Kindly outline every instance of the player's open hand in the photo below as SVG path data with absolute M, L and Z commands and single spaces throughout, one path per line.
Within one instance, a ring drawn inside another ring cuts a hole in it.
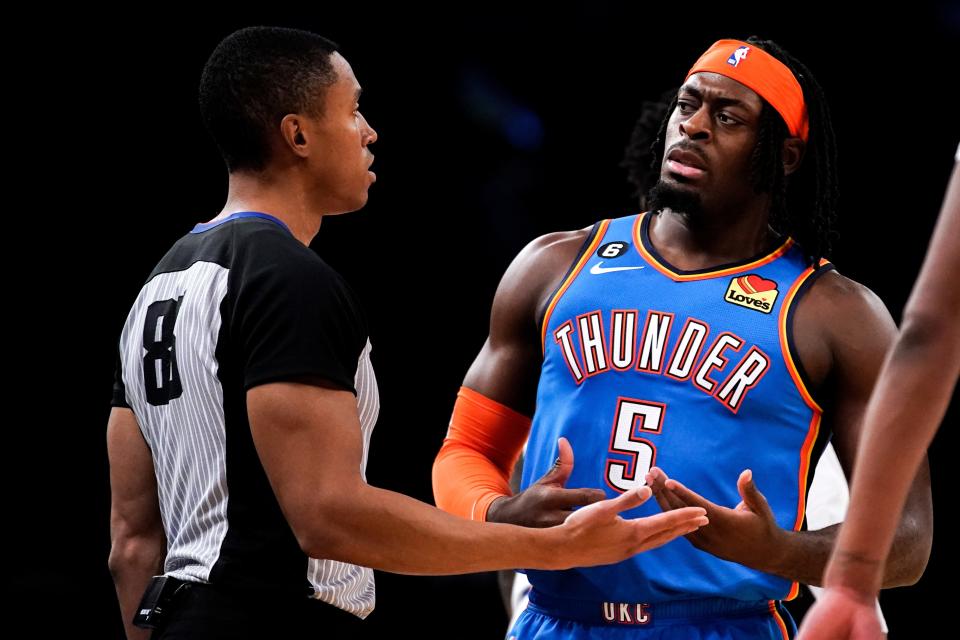
M 784 532 L 777 523 L 767 501 L 754 484 L 751 470 L 743 471 L 736 482 L 742 501 L 734 508 L 727 508 L 714 503 L 667 476 L 661 469 L 654 466 L 646 476 L 647 483 L 651 488 L 659 505 L 666 512 L 692 506 L 704 508 L 711 524 L 687 535 L 687 539 L 698 548 L 724 559 L 762 570 L 765 559 L 776 557 L 776 550 L 783 541 Z
M 523 491 L 513 496 L 501 498 L 493 502 L 488 509 L 487 521 L 506 523 L 538 528 L 555 526 L 564 522 L 574 509 L 603 500 L 606 496 L 603 490 L 590 488 L 567 489 L 565 485 L 573 469 L 574 461 L 574 454 L 571 446 L 566 438 L 561 437 L 558 441 L 559 455 L 553 467 L 535 483 Z

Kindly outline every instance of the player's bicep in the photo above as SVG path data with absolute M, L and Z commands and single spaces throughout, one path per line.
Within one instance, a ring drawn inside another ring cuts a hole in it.
M 138 422 L 132 410 L 128 408 L 115 407 L 111 410 L 107 427 L 107 445 L 110 473 L 111 497 L 111 529 L 113 537 L 131 537 L 155 534 L 162 529 L 153 459 L 141 432 Z
M 524 281 L 526 262 L 522 253 L 508 269 L 501 281 L 492 304 L 489 335 L 480 352 L 466 374 L 463 385 L 516 410 L 529 415 L 533 412 L 536 388 L 541 357 L 536 340 L 536 327 L 534 317 L 536 294 Z
M 837 454 L 845 473 L 850 476 L 858 445 L 865 411 L 885 358 L 896 337 L 896 325 L 882 301 L 870 289 L 845 279 L 844 283 L 832 293 L 843 295 L 844 301 L 831 324 L 830 342 L 833 361 L 831 421 Z
M 587 231 L 548 234 L 533 241 L 518 254 L 506 271 L 497 289 L 491 311 L 489 336 L 464 379 L 464 386 L 526 415 L 532 415 L 535 404 L 536 389 L 542 358 L 542 347 L 539 334 L 538 313 L 548 294 L 555 289 L 583 241 Z
M 464 386 L 528 416 L 533 414 L 540 361 L 538 352 L 525 345 L 516 343 L 496 344 L 489 337 L 464 378 Z

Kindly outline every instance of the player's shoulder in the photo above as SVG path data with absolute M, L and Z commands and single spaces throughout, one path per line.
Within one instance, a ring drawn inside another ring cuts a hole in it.
M 841 273 L 835 269 L 830 269 L 816 279 L 807 295 L 808 303 L 827 311 L 829 316 L 840 315 L 847 317 L 861 317 L 865 314 L 874 314 L 880 312 L 886 312 L 886 307 L 878 295 L 865 285 Z
M 829 270 L 817 279 L 800 304 L 795 332 L 817 335 L 836 360 L 840 353 L 849 353 L 888 341 L 895 329 L 894 321 L 880 297 L 867 286 L 834 270 Z
M 515 263 L 534 265 L 546 265 L 563 264 L 567 266 L 579 255 L 594 232 L 595 225 L 591 225 L 582 229 L 552 232 L 539 236 L 528 243 L 520 252 L 515 259 Z
M 514 258 L 501 280 L 494 302 L 494 312 L 504 309 L 515 309 L 523 317 L 536 313 L 549 293 L 554 290 L 588 242 L 592 235 L 593 226 L 584 229 L 546 233 L 532 240 Z

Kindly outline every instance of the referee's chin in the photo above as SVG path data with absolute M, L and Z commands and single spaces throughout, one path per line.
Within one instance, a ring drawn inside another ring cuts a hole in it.
M 361 195 L 346 201 L 332 210 L 324 212 L 323 215 L 339 215 L 354 212 L 360 210 L 366 205 L 369 198 L 369 194 L 365 188 Z

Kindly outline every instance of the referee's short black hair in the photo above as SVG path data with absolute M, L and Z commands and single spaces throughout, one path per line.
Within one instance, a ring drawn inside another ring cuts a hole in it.
M 330 57 L 339 47 L 330 40 L 306 31 L 273 27 L 248 27 L 232 33 L 219 43 L 208 59 L 202 73 L 199 89 L 199 104 L 203 121 L 221 152 L 229 172 L 244 170 L 258 171 L 264 169 L 269 159 L 269 136 L 286 114 L 305 113 L 315 117 L 321 116 L 323 92 L 338 79 Z

